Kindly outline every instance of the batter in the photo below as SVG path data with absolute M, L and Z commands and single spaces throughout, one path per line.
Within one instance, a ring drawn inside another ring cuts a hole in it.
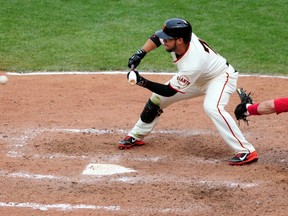
M 179 71 L 167 83 L 163 84 L 153 82 L 144 78 L 136 70 L 137 78 L 137 85 L 141 86 L 148 89 L 153 92 L 145 106 L 137 122 L 126 138 L 120 141 L 118 145 L 120 149 L 127 149 L 136 146 L 144 145 L 144 137 L 148 135 L 156 125 L 159 118 L 164 109 L 170 105 L 178 101 L 198 97 L 204 95 L 204 102 L 203 106 L 206 113 L 218 130 L 227 145 L 234 150 L 235 156 L 230 159 L 229 165 L 242 165 L 257 161 L 258 155 L 253 145 L 246 140 L 232 117 L 225 109 L 231 95 L 236 89 L 238 77 L 238 72 L 220 55 L 210 47 L 207 43 L 196 36 L 192 31 L 192 26 L 188 21 L 178 18 L 173 18 L 166 21 L 162 29 L 154 33 L 146 42 L 142 48 L 129 58 L 128 67 L 132 68 L 136 68 L 147 53 L 155 49 L 161 45 L 164 45 L 166 51 L 171 53 L 173 60 Z

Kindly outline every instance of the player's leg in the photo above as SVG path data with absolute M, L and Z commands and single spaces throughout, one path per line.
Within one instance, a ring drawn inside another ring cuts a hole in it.
M 158 104 L 157 104 L 152 101 L 156 95 L 152 94 L 151 98 L 149 98 L 143 109 L 137 122 L 135 125 L 125 138 L 118 143 L 119 150 L 120 149 L 127 149 L 136 146 L 144 145 L 145 143 L 142 139 L 149 134 L 155 126 L 157 124 L 159 116 L 161 115 L 163 111 Z
M 231 95 L 236 89 L 238 74 L 236 73 L 232 73 L 230 74 L 226 74 L 214 79 L 208 86 L 206 91 L 206 95 L 204 101 L 204 109 L 207 114 L 213 122 L 224 140 L 226 144 L 227 144 L 233 149 L 236 154 L 229 162 L 230 165 L 239 165 L 248 163 L 257 160 L 258 156 L 253 145 L 248 142 L 243 135 L 240 130 L 235 121 L 232 117 L 225 109 Z
M 145 136 L 149 135 L 154 128 L 156 126 L 160 116 L 163 111 L 163 109 L 174 103 L 178 101 L 187 99 L 195 97 L 203 94 L 197 87 L 189 93 L 184 94 L 180 93 L 176 93 L 174 96 L 168 97 L 164 97 L 153 93 L 145 105 L 143 110 L 137 122 L 130 132 L 129 132 L 127 137 L 118 143 L 118 147 L 121 149 L 127 149 L 134 146 L 144 145 L 145 144 L 143 140 Z

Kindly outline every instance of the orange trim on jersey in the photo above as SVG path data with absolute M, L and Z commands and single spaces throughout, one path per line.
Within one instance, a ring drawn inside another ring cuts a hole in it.
M 186 54 L 190 47 L 190 43 L 189 42 L 187 50 L 180 56 L 173 62 L 176 63 L 178 61 Z M 176 56 L 176 53 L 175 54 Z
M 169 83 L 170 88 L 171 88 L 176 91 L 180 93 L 185 94 L 185 92 L 178 90 L 180 89 L 175 88 Z

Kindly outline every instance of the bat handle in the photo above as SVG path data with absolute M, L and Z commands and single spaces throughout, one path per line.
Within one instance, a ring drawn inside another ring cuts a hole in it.
M 131 67 L 128 77 L 128 81 L 130 84 L 131 85 L 135 85 L 137 82 L 137 76 L 134 70 L 135 66 L 134 68 L 134 64 L 132 64 Z
M 134 71 L 135 67 L 133 63 L 131 66 L 131 71 Z

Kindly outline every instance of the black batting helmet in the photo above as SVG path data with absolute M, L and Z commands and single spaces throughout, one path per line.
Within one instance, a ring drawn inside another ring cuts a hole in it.
M 187 21 L 183 19 L 178 18 L 174 18 L 166 20 L 162 29 L 154 33 L 160 38 L 165 39 L 183 38 L 185 42 L 190 42 L 191 38 L 192 31 L 192 27 L 190 23 Z

